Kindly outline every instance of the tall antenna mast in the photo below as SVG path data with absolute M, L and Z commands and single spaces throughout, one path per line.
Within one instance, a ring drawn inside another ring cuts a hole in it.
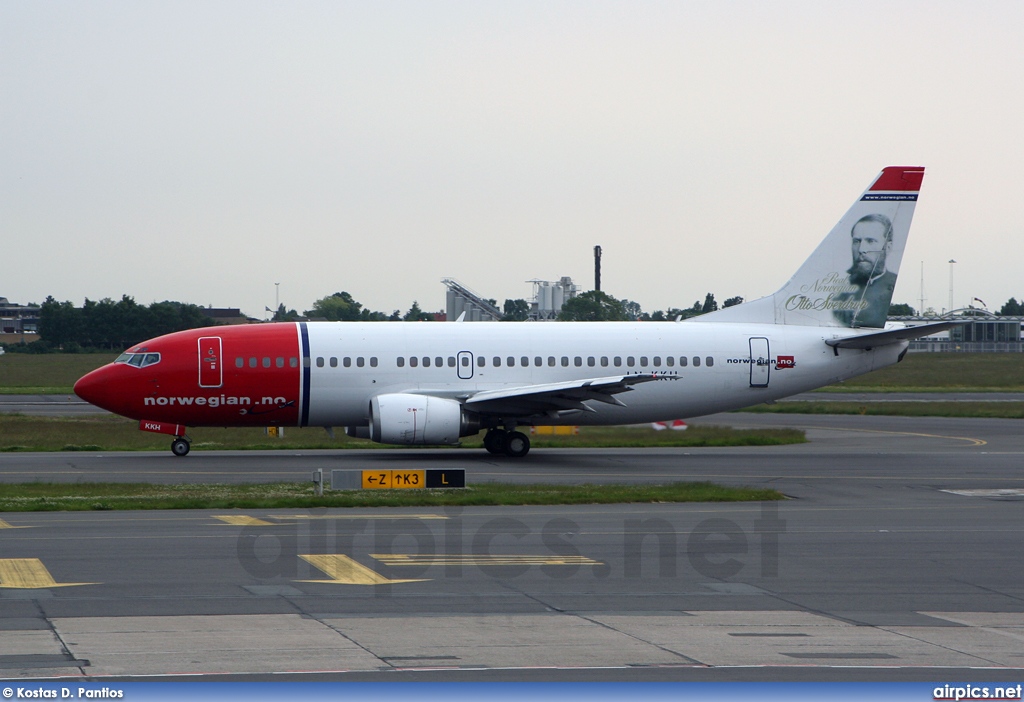
M 920 293 L 918 315 L 923 317 L 925 308 L 925 297 L 924 274 L 924 262 L 921 261 L 920 289 Z
M 598 245 L 594 247 L 595 271 L 595 291 L 601 291 L 601 259 L 602 251 L 601 246 Z

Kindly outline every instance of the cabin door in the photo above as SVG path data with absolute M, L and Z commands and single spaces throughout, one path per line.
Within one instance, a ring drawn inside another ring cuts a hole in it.
M 222 349 L 222 341 L 220 337 L 202 337 L 198 340 L 199 348 L 199 386 L 205 388 L 217 388 L 222 386 L 223 378 Z
M 753 337 L 749 339 L 750 357 L 750 387 L 767 387 L 769 383 L 770 368 L 769 343 L 768 339 L 763 337 Z

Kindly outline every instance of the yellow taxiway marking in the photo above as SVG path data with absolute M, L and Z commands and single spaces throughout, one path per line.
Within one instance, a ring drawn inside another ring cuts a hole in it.
M 482 566 L 513 565 L 601 565 L 602 563 L 584 556 L 530 555 L 509 555 L 439 554 L 435 555 L 425 554 L 370 554 L 372 558 L 391 566 L 469 565 Z
M 2 519 L 0 519 L 0 529 L 11 529 L 32 528 L 27 526 L 15 526 L 11 525 Z
M 386 520 L 410 519 L 429 520 L 446 520 L 450 518 L 444 515 L 428 514 L 377 514 L 367 515 L 268 515 L 269 518 L 284 520 L 354 520 L 363 519 Z
M 215 519 L 220 520 L 226 524 L 238 526 L 265 526 L 274 525 L 273 523 L 253 517 L 242 515 L 210 515 Z
M 0 588 L 23 589 L 43 589 L 98 584 L 96 583 L 56 583 L 50 573 L 39 559 L 29 558 L 25 559 L 0 559 Z
M 297 582 L 336 584 L 369 585 L 378 585 L 415 582 L 423 582 L 423 579 L 404 579 L 392 580 L 380 575 L 371 569 L 342 554 L 325 554 L 321 555 L 300 555 L 300 557 L 329 576 L 330 580 L 301 580 Z
M 867 433 L 874 433 L 894 435 L 914 436 L 928 438 L 934 438 L 947 439 L 967 442 L 974 446 L 979 446 L 986 445 L 988 441 L 976 438 L 913 432 L 880 430 L 872 429 L 851 428 L 839 427 L 809 427 L 802 427 L 805 429 L 826 429 L 832 431 L 843 431 Z

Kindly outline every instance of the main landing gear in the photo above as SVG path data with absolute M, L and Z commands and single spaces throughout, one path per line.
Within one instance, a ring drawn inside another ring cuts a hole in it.
M 530 451 L 530 441 L 528 436 L 518 431 L 508 431 L 500 429 L 491 429 L 485 435 L 483 440 L 484 448 L 490 453 L 496 455 L 506 455 L 513 458 L 519 458 L 524 456 Z
M 172 453 L 176 456 L 184 456 L 188 454 L 190 450 L 190 442 L 186 436 L 177 436 L 172 442 L 171 447 Z

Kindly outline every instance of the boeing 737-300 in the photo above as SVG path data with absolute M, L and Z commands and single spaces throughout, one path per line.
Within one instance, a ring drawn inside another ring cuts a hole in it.
M 675 420 L 746 407 L 817 388 L 894 364 L 905 355 L 909 340 L 950 328 L 956 321 L 911 328 L 885 321 L 924 171 L 921 167 L 887 167 L 873 181 L 790 280 L 772 295 L 680 322 L 394 323 L 320 322 L 275 323 L 181 331 L 143 342 L 76 382 L 75 393 L 96 406 L 139 421 L 140 429 L 173 435 L 172 451 L 181 457 L 189 452 L 188 426 L 252 426 L 345 427 L 349 435 L 388 444 L 450 445 L 486 429 L 484 444 L 489 453 L 522 458 L 530 449 L 529 437 L 517 428 L 542 425 L 616 425 Z

